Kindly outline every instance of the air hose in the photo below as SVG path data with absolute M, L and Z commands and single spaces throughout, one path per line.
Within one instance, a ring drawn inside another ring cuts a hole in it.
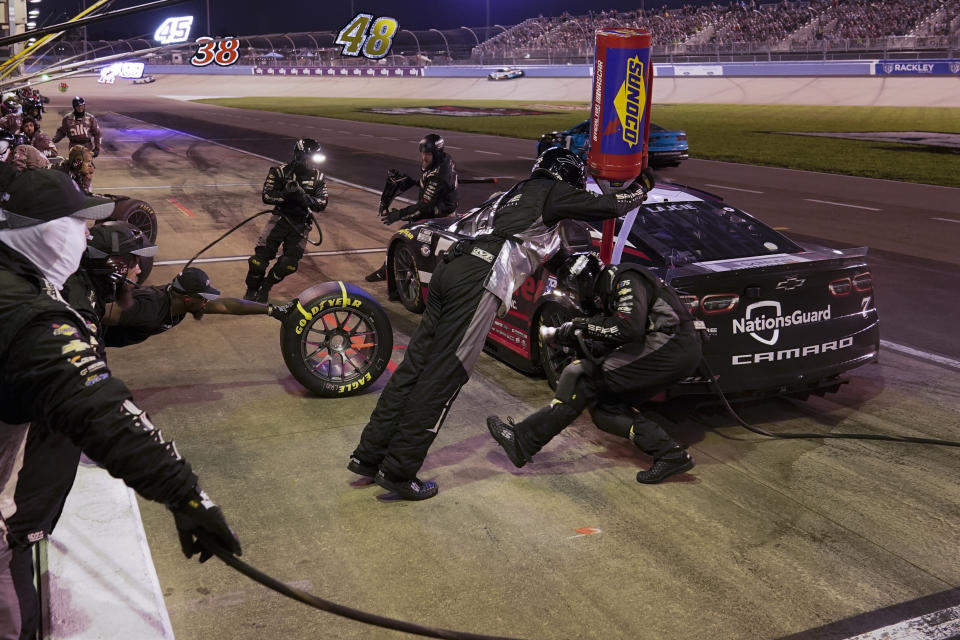
M 850 434 L 808 433 L 773 433 L 747 423 L 732 407 L 716 380 L 705 359 L 702 359 L 700 367 L 702 372 L 709 382 L 712 388 L 721 400 L 727 411 L 742 427 L 756 434 L 773 439 L 840 439 L 888 441 L 906 443 L 956 447 L 960 447 L 960 442 L 928 438 L 875 434 L 854 433 Z
M 409 622 L 381 616 L 342 605 L 290 586 L 255 568 L 241 560 L 201 532 L 197 532 L 200 543 L 227 565 L 254 581 L 282 595 L 316 609 L 366 624 L 426 637 L 453 640 L 520 640 L 503 636 L 493 636 L 429 627 Z

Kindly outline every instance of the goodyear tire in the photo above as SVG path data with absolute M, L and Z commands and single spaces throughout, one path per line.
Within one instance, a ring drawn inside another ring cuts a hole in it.
M 281 328 L 281 349 L 286 366 L 297 381 L 317 396 L 333 398 L 355 395 L 367 391 L 385 370 L 392 353 L 392 330 L 388 317 L 380 305 L 361 288 L 341 282 L 327 282 L 309 288 L 299 295 L 300 308 L 293 311 L 284 321 Z
M 114 210 L 109 219 L 126 222 L 141 230 L 151 242 L 156 243 L 158 230 L 157 217 L 155 212 L 150 205 L 143 201 L 129 198 L 130 197 L 104 194 L 104 196 L 114 199 L 116 203 Z M 141 272 L 138 279 L 141 283 L 146 281 L 152 270 L 154 257 L 144 257 L 140 259 Z
M 541 307 L 537 321 L 534 325 L 534 334 L 531 338 L 532 344 L 537 345 L 537 354 L 543 373 L 552 389 L 556 388 L 562 370 L 575 359 L 576 354 L 574 349 L 552 345 L 544 345 L 540 339 L 539 330 L 541 326 L 547 326 L 558 327 L 565 322 L 573 319 L 576 315 L 573 310 L 554 302 L 548 302 Z

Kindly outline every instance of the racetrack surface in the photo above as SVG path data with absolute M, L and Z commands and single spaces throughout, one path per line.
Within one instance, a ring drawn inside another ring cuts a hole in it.
M 94 77 L 77 77 L 68 79 L 70 93 L 116 98 L 161 95 L 195 98 L 208 97 L 281 96 L 343 97 L 465 99 L 589 101 L 592 78 L 528 78 L 495 82 L 480 78 L 317 78 L 205 75 L 178 75 L 157 75 L 157 82 L 146 85 L 133 85 L 125 80 L 109 86 L 99 85 Z M 832 105 L 960 107 L 960 77 L 762 77 L 657 77 L 654 82 L 654 103 L 667 103 Z M 45 95 L 56 95 L 56 82 L 36 84 Z
M 550 400 L 548 387 L 483 355 L 428 457 L 420 477 L 439 482 L 440 495 L 423 503 L 383 503 L 378 488 L 359 485 L 344 467 L 386 376 L 365 396 L 328 400 L 308 397 L 286 371 L 278 352 L 277 323 L 268 317 L 204 317 L 130 348 L 109 351 L 111 368 L 197 469 L 203 486 L 221 505 L 244 543 L 244 558 L 274 576 L 351 606 L 436 626 L 533 639 L 742 638 L 845 638 L 959 604 L 957 450 L 851 441 L 770 442 L 745 432 L 723 414 L 663 406 L 657 419 L 689 447 L 698 465 L 692 472 L 653 488 L 634 482 L 636 467 L 650 463 L 628 444 L 598 431 L 583 417 L 521 470 L 513 469 L 482 426 L 486 414 L 524 416 Z M 243 111 L 157 99 L 117 99 L 106 110 L 88 102 L 107 128 L 93 189 L 148 199 L 160 215 L 159 253 L 152 283 L 167 282 L 195 251 L 262 207 L 259 191 L 271 158 L 287 159 L 295 137 L 310 135 L 324 143 L 332 177 L 331 206 L 320 216 L 325 243 L 274 291 L 280 299 L 295 295 L 311 283 L 339 279 L 360 284 L 383 304 L 394 327 L 397 361 L 419 319 L 385 297 L 385 286 L 361 281 L 379 263 L 392 231 L 375 220 L 376 195 L 390 166 L 413 173 L 418 130 Z M 958 358 L 949 323 L 934 320 L 956 289 L 956 256 L 933 217 L 956 218 L 957 190 L 692 161 L 661 176 L 709 189 L 775 225 L 836 245 L 878 244 L 874 267 L 884 338 Z M 316 612 L 269 594 L 213 560 L 202 567 L 182 559 L 169 514 L 163 507 L 141 501 L 144 523 L 175 632 L 181 640 L 360 638 L 408 638 Z M 743 407 L 745 419 L 776 431 L 881 432 L 957 439 L 960 379 L 951 367 L 885 349 L 880 362 L 857 369 L 838 394 L 803 402 L 777 400 Z M 446 137 L 463 175 L 523 177 L 532 162 L 532 142 L 449 132 Z M 248 256 L 263 224 L 262 217 L 214 247 L 201 264 L 224 295 L 240 295 Z M 472 205 L 489 192 L 489 185 L 464 185 L 463 204 Z M 47 129 L 67 102 L 54 98 Z
M 939 309 L 958 289 L 957 267 L 960 257 L 956 249 L 960 235 L 960 189 L 691 159 L 675 169 L 662 170 L 660 178 L 710 191 L 798 239 L 833 247 L 865 246 L 870 247 L 885 340 L 960 360 L 960 341 L 952 339 L 952 319 Z M 114 99 L 110 105 L 119 113 L 273 159 L 286 159 L 297 136 L 319 139 L 328 153 L 327 171 L 332 177 L 379 191 L 383 187 L 386 169 L 392 167 L 417 176 L 416 145 L 424 131 L 407 127 L 226 108 L 180 101 Z M 535 157 L 535 141 L 444 131 L 448 147 L 463 177 L 499 176 L 505 186 L 463 184 L 461 201 L 464 209 L 478 204 L 492 193 L 526 176 Z M 378 223 L 371 214 L 370 224 Z

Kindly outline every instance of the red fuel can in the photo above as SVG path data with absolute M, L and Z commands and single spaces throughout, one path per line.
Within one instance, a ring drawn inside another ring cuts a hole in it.
M 600 29 L 596 33 L 596 42 L 588 164 L 589 171 L 596 177 L 612 181 L 632 180 L 647 166 L 650 106 L 652 93 L 651 34 L 644 29 L 618 29 Z

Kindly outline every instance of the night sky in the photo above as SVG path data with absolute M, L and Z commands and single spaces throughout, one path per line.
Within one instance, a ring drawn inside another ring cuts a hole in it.
M 558 15 L 564 11 L 574 14 L 584 14 L 589 10 L 611 9 L 628 10 L 639 8 L 643 2 L 648 7 L 706 3 L 710 0 L 583 0 L 411 0 L 404 2 L 377 0 L 224 0 L 209 0 L 214 36 L 245 35 L 304 31 L 339 31 L 355 13 L 361 12 L 397 18 L 402 29 L 425 30 L 430 28 L 456 29 L 461 26 L 482 27 L 486 24 L 486 9 L 489 4 L 491 26 L 498 23 L 507 26 L 538 15 Z M 192 0 L 172 7 L 139 14 L 131 17 L 111 20 L 88 28 L 88 37 L 92 39 L 118 39 L 153 33 L 164 18 L 192 14 L 195 18 L 191 39 L 209 34 L 205 25 L 206 0 Z M 66 21 L 81 10 L 81 0 L 44 0 L 39 5 L 29 4 L 29 8 L 40 7 L 40 26 Z M 119 0 L 111 5 L 112 10 L 142 4 L 148 0 Z

